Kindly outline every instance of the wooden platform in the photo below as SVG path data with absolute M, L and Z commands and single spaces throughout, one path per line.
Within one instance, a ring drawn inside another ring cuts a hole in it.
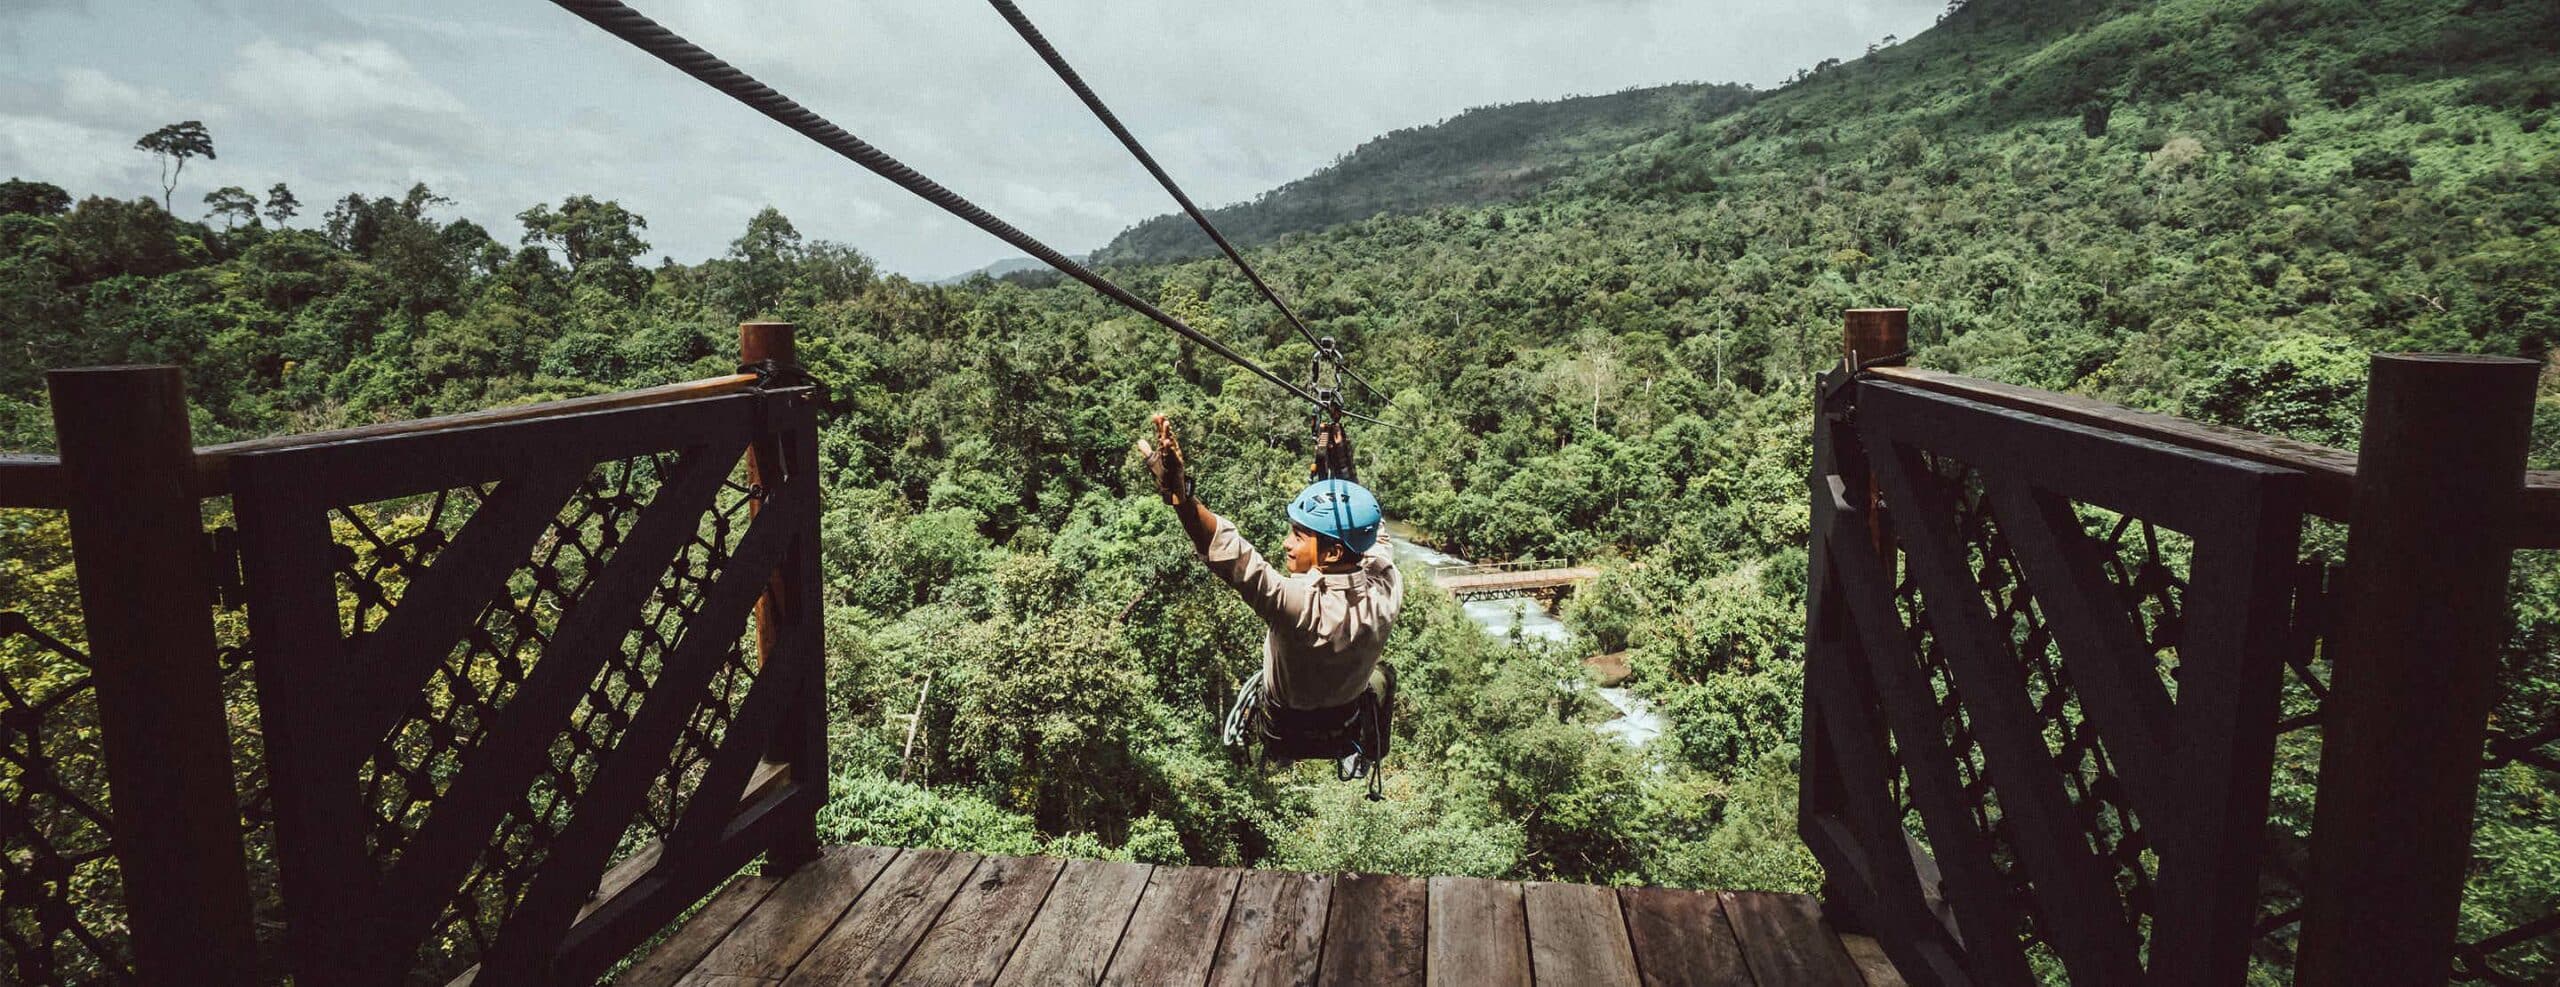
M 763 984 L 1082 985 L 1615 985 L 1740 984 L 1882 987 L 1902 984 L 1871 939 L 1836 934 L 1805 896 L 1746 892 L 1701 892 L 1483 880 L 1155 866 L 840 846 L 782 879 L 752 875 L 738 879 L 616 983 L 625 987 L 750 987 Z

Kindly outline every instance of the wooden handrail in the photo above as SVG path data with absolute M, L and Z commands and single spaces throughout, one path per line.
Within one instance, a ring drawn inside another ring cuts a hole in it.
M 753 389 L 760 379 L 756 374 L 740 373 L 617 392 L 448 415 L 312 432 L 291 434 L 197 447 L 190 491 L 200 498 L 224 497 L 230 493 L 229 463 L 233 457 L 250 453 L 304 448 L 354 440 L 423 433 L 665 403 L 740 393 Z M 0 508 L 64 509 L 72 506 L 69 487 L 56 456 L 0 453 Z
M 2330 520 L 2346 521 L 2356 485 L 2356 454 L 2350 451 L 2124 407 L 2091 398 L 1913 367 L 1882 367 L 1869 371 L 1877 376 L 1914 387 L 2091 426 L 2190 449 L 2299 470 L 2307 476 L 2310 512 Z M 2521 548 L 2560 548 L 2560 471 L 2528 471 L 2513 546 Z
M 71 499 L 67 479 L 61 470 L 58 457 L 47 455 L 19 454 L 0 454 L 0 508 L 60 509 L 68 507 Z
M 347 441 L 432 432 L 674 402 L 739 393 L 753 389 L 760 379 L 756 374 L 741 373 L 625 391 L 433 417 L 314 432 L 284 435 L 202 447 L 196 449 L 196 481 L 193 491 L 200 497 L 215 497 L 230 494 L 229 463 L 233 457 L 250 453 L 307 448 Z

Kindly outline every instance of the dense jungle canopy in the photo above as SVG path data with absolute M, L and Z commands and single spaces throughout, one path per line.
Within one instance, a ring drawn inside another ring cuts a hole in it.
M 1599 559 L 1608 574 L 1569 603 L 1570 646 L 1487 636 L 1444 595 L 1418 590 L 1389 648 L 1405 684 L 1386 801 L 1370 804 L 1315 765 L 1267 778 L 1216 746 L 1217 717 L 1261 653 L 1256 620 L 1203 572 L 1126 452 L 1150 412 L 1182 422 L 1204 498 L 1269 546 L 1307 454 L 1304 416 L 1273 389 L 1076 286 L 1036 273 L 934 287 L 876 270 L 854 229 L 812 240 L 772 209 L 750 217 L 725 258 L 651 261 L 644 217 L 584 195 L 527 207 L 514 230 L 443 217 L 431 188 L 359 190 L 297 212 L 291 190 L 177 190 L 212 207 L 205 220 L 18 176 L 0 194 L 0 449 L 47 448 L 46 367 L 167 361 L 187 368 L 201 442 L 432 414 L 729 373 L 742 317 L 798 322 L 804 363 L 831 388 L 823 439 L 834 801 L 821 818 L 829 839 L 1181 862 L 1812 891 L 1822 876 L 1793 834 L 1812 376 L 1832 363 L 1841 309 L 1909 306 L 1917 363 L 2351 448 L 2368 352 L 2414 348 L 2550 358 L 2560 328 L 2560 7 L 2531 0 L 2182 0 L 2052 3 L 1975 1 L 1924 34 L 1766 92 L 1696 86 L 1482 110 L 1366 144 L 1325 172 L 1217 214 L 1307 318 L 1387 394 L 1364 409 L 1411 428 L 1361 432 L 1363 473 L 1397 516 L 1461 556 Z M 1277 366 L 1303 366 L 1305 344 L 1235 275 L 1165 219 L 1139 225 L 1101 254 L 1112 276 L 1192 324 Z M 2514 764 L 2485 786 L 2466 929 L 2494 929 L 2560 904 L 2560 776 Z M 2504 716 L 2519 721 L 2560 706 L 2560 558 L 2519 554 Z M 71 598 L 59 518 L 0 512 L 0 598 Z M 1669 731 L 1639 750 L 1590 729 L 1611 712 L 1577 682 L 1584 656 L 1623 650 Z M 2289 749 L 2278 769 L 2278 825 L 2308 832 L 2311 756 Z M 2534 465 L 2560 467 L 2560 378 L 2547 378 Z M 919 755 L 900 781 L 905 719 L 929 673 Z

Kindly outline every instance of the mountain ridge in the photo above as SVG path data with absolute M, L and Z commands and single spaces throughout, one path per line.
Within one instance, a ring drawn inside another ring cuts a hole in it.
M 1286 234 L 1326 228 L 1381 214 L 1408 214 L 1442 207 L 1478 205 L 1520 199 L 1630 143 L 1651 138 L 1670 128 L 1720 117 L 1760 96 L 1762 91 L 1740 84 L 1678 83 L 1615 92 L 1475 107 L 1431 124 L 1397 129 L 1364 142 L 1313 173 L 1260 194 L 1252 200 L 1206 210 L 1214 223 L 1239 247 L 1268 242 Z M 1120 233 L 1093 255 L 1099 263 L 1146 264 L 1214 256 L 1215 248 L 1178 212 L 1151 217 Z

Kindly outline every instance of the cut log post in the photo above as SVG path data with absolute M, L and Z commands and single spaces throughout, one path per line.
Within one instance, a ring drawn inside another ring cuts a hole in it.
M 1908 310 L 1903 308 L 1847 309 L 1844 314 L 1843 356 L 1849 360 L 1853 369 L 1862 365 L 1898 366 L 1906 362 L 1900 355 L 1908 350 Z
M 816 619 L 816 544 L 796 543 L 771 578 L 755 609 L 759 669 L 764 667 L 795 633 L 810 645 L 812 653 L 803 657 L 813 665 L 768 748 L 767 760 L 793 766 L 793 781 L 806 785 L 826 786 L 825 667 L 822 653 L 823 629 L 789 626 Z M 739 327 L 741 364 L 749 367 L 768 366 L 778 370 L 797 371 L 795 325 L 785 322 L 744 322 Z M 813 469 L 814 462 L 786 463 L 785 445 L 798 450 L 814 446 L 812 439 L 771 434 L 759 436 L 747 452 L 746 477 L 752 487 L 769 490 L 791 469 Z M 813 813 L 806 818 L 795 818 L 766 857 L 774 872 L 789 870 L 817 857 L 819 848 Z M 793 505 L 792 510 L 808 510 L 814 519 L 816 505 Z M 764 507 L 760 500 L 749 504 L 751 515 Z
M 1865 519 L 1868 547 L 1892 570 L 1899 555 L 1880 490 L 1867 466 L 1865 450 L 1851 427 L 1829 421 L 1817 409 L 1817 470 L 1843 486 L 1830 492 L 1817 488 L 1816 496 L 1835 495 L 1840 503 L 1857 509 Z M 1842 373 L 1854 374 L 1868 366 L 1902 366 L 1908 346 L 1908 310 L 1903 308 L 1845 309 L 1841 341 Z M 1820 734 L 1819 718 L 1827 712 L 1816 708 L 1809 688 L 1804 699 L 1804 765 L 1806 801 L 1799 811 L 1800 825 L 1808 835 L 1819 828 L 1818 817 L 1839 813 L 1832 794 L 1845 785 Z M 1865 896 L 1843 893 L 1839 887 L 1826 886 L 1821 897 L 1825 912 L 1840 928 L 1872 933 L 1871 917 L 1859 913 L 1854 904 Z M 1808 642 L 1838 642 L 1848 633 L 1840 623 L 1846 608 L 1837 604 L 1809 609 Z M 1821 653 L 1814 661 L 1837 661 L 1837 645 L 1816 644 Z M 1882 749 L 1853 753 L 1876 764 L 1889 756 Z M 1816 594 L 1831 594 L 1832 586 L 1815 586 Z M 1870 716 L 1870 711 L 1854 711 L 1845 715 Z
M 2498 671 L 2498 648 L 2508 628 L 2507 587 L 2539 366 L 2528 360 L 2442 355 L 2376 355 L 2372 361 L 2350 519 L 2342 621 L 2334 641 L 2297 983 L 2442 984 L 2449 976 L 2489 710 Z
M 136 972 L 143 983 L 245 985 L 257 983 L 255 939 L 214 622 L 213 559 L 198 500 L 187 488 L 195 466 L 183 377 L 175 366 L 56 370 L 47 377 L 69 500 L 68 512 L 112 812 L 114 850 L 119 862 Z
M 749 322 L 739 325 L 741 365 L 750 367 L 769 363 L 777 368 L 796 366 L 795 325 L 781 322 Z M 788 605 L 787 566 L 775 573 L 755 608 L 759 668 L 779 645 L 779 622 Z M 746 479 L 752 487 L 766 488 L 768 476 L 779 478 L 782 466 L 780 444 L 774 437 L 761 437 L 748 452 Z M 762 504 L 758 501 L 749 503 L 750 516 L 761 510 Z
M 1908 336 L 1908 310 L 1901 308 L 1848 309 L 1844 314 L 1843 345 L 1844 367 L 1852 373 L 1869 366 L 1900 366 L 1907 362 Z M 1885 514 L 1881 491 L 1867 478 L 1865 492 L 1854 502 L 1863 505 L 1872 549 L 1892 565 L 1893 535 Z M 1856 467 L 1856 475 L 1865 479 L 1868 475 L 1862 463 Z M 1859 451 L 1852 448 L 1843 451 L 1855 456 Z

